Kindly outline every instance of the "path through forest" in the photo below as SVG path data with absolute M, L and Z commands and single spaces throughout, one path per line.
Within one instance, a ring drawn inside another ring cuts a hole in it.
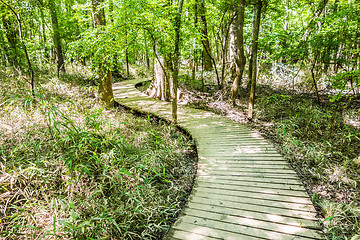
M 294 171 L 285 160 L 283 156 L 278 153 L 275 148 L 255 132 L 240 124 L 234 122 L 226 118 L 207 111 L 179 106 L 178 113 L 178 125 L 189 132 L 196 141 L 199 159 L 198 170 L 193 189 L 188 201 L 180 216 L 164 239 L 184 239 L 188 240 L 207 239 L 270 239 L 325 239 L 316 216 L 316 212 L 303 185 Z M 122 105 L 141 112 L 151 113 L 167 120 L 171 120 L 171 104 L 153 99 L 140 92 L 134 87 L 145 79 L 137 79 L 116 83 L 113 87 L 115 101 Z

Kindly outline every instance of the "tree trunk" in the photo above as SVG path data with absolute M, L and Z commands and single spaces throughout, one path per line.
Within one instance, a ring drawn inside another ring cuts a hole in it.
M 252 49 L 250 54 L 249 61 L 248 77 L 248 81 L 246 89 L 248 93 L 249 92 L 251 88 L 251 84 L 253 73 L 253 52 L 254 41 L 252 41 L 251 48 Z M 253 36 L 255 35 L 256 27 L 256 22 L 255 24 L 257 12 L 256 9 L 256 5 L 254 5 L 253 12 L 252 30 L 252 34 Z
M 5 30 L 6 28 L 6 38 L 10 45 L 10 49 L 8 53 L 10 62 L 13 67 L 18 68 L 19 66 L 18 60 L 17 45 L 17 36 L 15 27 L 13 27 L 13 23 L 12 22 L 9 18 L 4 15 L 2 16 L 2 20 Z
M 253 70 L 252 68 L 253 73 L 252 74 L 251 85 L 248 110 L 248 118 L 251 119 L 253 118 L 253 112 L 255 100 L 256 83 L 257 75 L 257 62 L 258 44 L 258 40 L 260 25 L 261 16 L 262 4 L 262 0 L 258 0 L 256 4 L 256 10 L 257 12 L 255 22 L 255 26 L 253 34 L 253 44 L 252 42 L 253 48 L 252 46 Z
M 211 52 L 207 26 L 206 11 L 204 0 L 200 0 L 200 4 L 198 4 L 199 8 L 198 7 L 200 17 L 202 24 L 201 28 L 202 40 L 202 44 L 204 48 L 204 70 L 208 70 L 206 71 L 212 70 L 212 60 L 210 54 Z
M 312 78 L 315 89 L 317 100 L 318 103 L 320 103 L 319 90 L 318 92 L 317 82 L 315 76 L 314 70 L 316 66 L 317 61 L 319 53 L 317 52 L 315 56 L 314 62 L 313 62 L 311 70 Z
M 99 99 L 105 106 L 109 107 L 113 106 L 113 98 L 112 81 L 111 72 L 106 66 L 106 64 L 107 63 L 103 62 L 99 64 L 99 76 L 100 80 L 99 91 Z M 103 1 L 104 0 L 92 0 L 92 8 L 93 14 L 94 26 L 98 28 L 101 26 L 105 26 L 106 25 L 105 16 L 105 12 L 103 8 L 99 8 L 99 7 Z M 101 29 L 100 29 L 98 34 L 102 34 Z
M 169 75 L 166 68 L 169 64 L 163 56 L 159 56 L 157 51 L 156 48 L 156 40 L 151 31 L 147 30 L 153 42 L 153 51 L 155 56 L 154 65 L 154 74 L 153 79 L 149 87 L 146 91 L 147 94 L 152 97 L 158 99 L 165 101 L 166 101 L 170 100 L 170 86 L 169 88 L 170 82 Z
M 234 82 L 237 74 L 237 67 L 235 59 L 236 49 L 235 51 L 236 46 L 235 41 L 235 35 L 236 27 L 235 25 L 236 17 L 232 24 L 231 24 L 229 36 L 229 61 L 231 62 L 230 71 L 230 79 L 233 83 Z
M 175 125 L 177 122 L 177 103 L 178 99 L 177 95 L 178 81 L 179 66 L 179 62 L 180 48 L 179 50 L 180 37 L 181 17 L 184 0 L 180 0 L 179 3 L 178 10 L 177 14 L 175 18 L 175 34 L 174 55 L 174 60 L 173 81 L 173 87 L 174 95 L 172 101 L 172 120 Z
M 43 9 L 41 9 L 41 13 L 42 23 L 41 27 L 42 29 L 42 40 L 43 44 L 44 56 L 47 60 L 49 59 L 49 55 L 47 47 L 47 41 L 45 29 L 45 17 L 43 11 Z
M 25 43 L 23 38 L 22 25 L 20 14 L 11 6 L 3 1 L 4 0 L 0 0 L 0 2 L 4 4 L 5 6 L 9 8 L 9 9 L 15 16 L 18 24 L 18 28 L 20 40 L 24 51 L 28 66 L 28 74 L 30 79 L 31 89 L 33 96 L 35 96 L 35 92 L 34 73 L 31 61 L 28 53 L 26 44 Z
M 193 42 L 193 54 L 192 71 L 192 79 L 195 79 L 196 75 L 197 62 L 197 58 L 196 53 L 197 55 L 196 46 L 196 37 L 194 37 Z M 198 6 L 196 1 L 195 0 L 194 9 L 194 24 L 196 30 L 198 26 Z
M 126 61 L 126 66 L 127 76 L 129 79 L 130 75 L 129 63 L 128 48 L 126 48 L 125 53 L 126 57 L 125 55 Z
M 230 97 L 233 105 L 235 105 L 235 100 L 238 96 L 239 90 L 241 83 L 242 77 L 246 62 L 244 51 L 244 34 L 243 34 L 245 14 L 245 0 L 239 0 L 239 3 L 237 11 L 237 17 L 236 17 L 233 31 L 235 34 L 235 53 L 234 60 L 235 58 L 236 67 L 238 70 L 231 89 Z
M 53 32 L 53 39 L 55 47 L 55 52 L 57 68 L 58 76 L 59 76 L 60 71 L 63 72 L 65 72 L 64 58 L 61 43 L 60 33 L 59 30 L 58 21 L 55 3 L 53 0 L 49 0 L 49 6 L 51 17 Z
M 225 32 L 223 37 L 222 50 L 222 61 L 221 78 L 221 85 L 225 84 L 224 83 L 225 77 L 225 72 L 227 56 L 228 49 L 229 43 L 229 35 L 230 29 L 232 26 L 232 21 L 234 20 L 230 20 L 230 21 L 227 25 L 225 29 Z
M 146 92 L 149 96 L 163 101 L 167 101 L 169 98 L 168 94 L 167 87 L 168 86 L 166 78 L 166 74 L 164 70 L 165 66 L 165 62 L 164 57 L 160 56 L 158 58 L 158 55 L 155 59 L 154 68 L 154 77 L 149 87 L 146 91 Z

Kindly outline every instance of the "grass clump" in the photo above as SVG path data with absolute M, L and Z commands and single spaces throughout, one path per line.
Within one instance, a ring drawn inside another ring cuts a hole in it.
M 359 96 L 353 95 L 343 96 L 339 94 L 335 96 L 327 95 L 322 95 L 320 104 L 316 100 L 316 96 L 309 94 L 302 94 L 291 91 L 274 89 L 266 85 L 259 85 L 256 94 L 256 115 L 254 121 L 249 121 L 246 116 L 248 100 L 248 92 L 244 87 L 240 92 L 240 98 L 236 102 L 236 108 L 227 102 L 230 85 L 221 90 L 214 92 L 207 88 L 201 89 L 201 80 L 191 80 L 185 83 L 185 79 L 190 79 L 189 75 L 180 80 L 181 86 L 191 92 L 186 94 L 191 96 L 188 105 L 194 107 L 215 111 L 239 122 L 246 124 L 260 131 L 267 139 L 271 140 L 290 162 L 302 179 L 318 211 L 320 218 L 328 239 L 336 239 L 353 240 L 360 239 L 360 146 L 360 113 Z
M 138 118 L 120 109 L 106 110 L 97 105 L 95 99 L 95 88 L 83 83 L 88 77 L 87 73 L 72 73 L 81 84 L 69 81 L 70 77 L 66 75 L 66 82 L 59 80 L 49 73 L 38 86 L 35 96 L 31 95 L 24 82 L 19 84 L 22 80 L 6 71 L 0 71 L 1 84 L 0 89 L 0 129 L 2 137 L 0 141 L 0 238 L 15 239 L 159 239 L 167 230 L 181 208 L 191 188 L 195 169 L 193 143 L 176 129 L 165 124 L 154 124 L 150 119 Z
M 272 132 L 272 139 L 280 144 L 280 149 L 293 164 L 297 171 L 303 178 L 312 195 L 314 202 L 320 209 L 324 217 L 323 222 L 329 239 L 347 239 L 360 234 L 360 193 L 359 189 L 360 171 L 357 161 L 360 155 L 360 134 L 359 127 L 347 120 L 347 112 L 354 112 L 357 107 L 350 102 L 344 100 L 332 102 L 326 99 L 320 104 L 316 103 L 312 98 L 299 95 L 272 93 L 260 95 L 258 101 L 258 122 L 267 126 L 263 130 Z

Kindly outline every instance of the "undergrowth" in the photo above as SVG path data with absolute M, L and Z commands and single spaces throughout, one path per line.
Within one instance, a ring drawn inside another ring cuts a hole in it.
M 267 125 L 266 132 L 272 132 L 272 139 L 280 143 L 280 150 L 290 160 L 309 188 L 315 205 L 319 207 L 323 215 L 323 222 L 328 239 L 347 239 L 360 234 L 360 190 L 359 186 L 360 172 L 358 159 L 360 155 L 360 133 L 359 129 L 346 120 L 347 113 L 354 110 L 348 107 L 350 102 L 345 99 L 337 102 L 325 100 L 320 104 L 316 103 L 312 98 L 289 94 L 283 94 L 271 92 L 260 94 L 257 100 L 258 113 L 257 118 L 260 124 Z
M 187 105 L 193 107 L 215 111 L 232 119 L 246 124 L 261 131 L 266 138 L 272 141 L 291 163 L 301 177 L 309 192 L 315 205 L 321 214 L 321 221 L 328 239 L 334 239 L 353 240 L 360 239 L 360 130 L 359 99 L 355 97 L 350 99 L 343 98 L 330 101 L 331 97 L 324 95 L 320 104 L 315 101 L 315 97 L 310 94 L 297 94 L 290 91 L 273 89 L 269 86 L 259 85 L 256 96 L 256 117 L 253 122 L 246 119 L 248 96 L 246 89 L 242 89 L 236 108 L 229 106 L 228 95 L 231 86 L 228 84 L 224 89 L 216 91 L 204 88 L 200 77 L 194 80 L 184 76 L 179 80 L 183 89 L 190 92 L 191 99 Z
M 24 79 L 9 72 L 0 70 L 0 166 L 0 238 L 7 239 L 158 239 L 165 233 L 179 212 L 192 186 L 193 176 L 195 172 L 194 152 L 192 142 L 175 128 L 161 123 L 156 124 L 149 118 L 137 118 L 120 109 L 103 109 L 95 102 L 96 88 L 86 82 L 90 75 L 83 69 L 75 68 L 58 80 L 51 71 L 42 73 L 37 81 L 37 90 L 35 96 L 31 94 Z

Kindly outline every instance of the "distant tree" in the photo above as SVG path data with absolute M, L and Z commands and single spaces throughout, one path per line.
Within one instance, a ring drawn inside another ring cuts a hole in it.
M 200 27 L 200 29 L 202 37 L 202 43 L 204 51 L 204 69 L 207 70 L 211 70 L 212 68 L 212 61 L 210 44 L 208 32 L 208 25 L 206 15 L 206 9 L 205 0 L 196 0 L 195 3 L 197 7 L 201 22 Z
M 98 73 L 100 81 L 99 88 L 99 100 L 106 106 L 112 106 L 113 102 L 112 78 L 111 72 L 107 65 L 108 63 L 105 61 L 101 60 L 98 64 Z M 103 3 L 103 0 L 92 0 L 92 4 L 93 18 L 94 24 L 98 31 L 98 34 L 103 34 L 104 28 L 106 25 L 105 12 L 104 8 L 100 5 Z
M 15 17 L 17 22 L 18 28 L 18 32 L 21 44 L 24 51 L 28 67 L 28 75 L 30 79 L 31 90 L 33 95 L 35 95 L 35 87 L 34 76 L 34 72 L 30 57 L 28 52 L 26 43 L 23 37 L 23 29 L 22 25 L 21 16 L 19 12 L 16 8 L 3 0 L 0 0 L 0 4 L 1 3 L 7 7 L 12 13 Z
M 249 119 L 253 119 L 253 112 L 255 100 L 256 83 L 257 75 L 257 61 L 258 47 L 258 43 L 260 27 L 261 13 L 263 4 L 263 0 L 257 0 L 256 7 L 256 18 L 254 22 L 255 25 L 253 29 L 252 51 L 251 56 L 252 54 L 252 74 L 251 85 L 249 101 L 248 108 L 248 113 L 247 115 Z
M 180 37 L 181 17 L 184 0 L 179 0 L 178 7 L 178 12 L 176 13 L 174 26 L 175 30 L 174 54 L 174 68 L 172 76 L 173 76 L 173 86 L 174 96 L 172 100 L 172 119 L 174 124 L 178 123 L 177 122 L 177 105 L 178 97 L 177 99 L 178 81 L 179 68 L 180 42 Z
M 57 14 L 56 5 L 55 7 L 56 2 L 53 0 L 49 0 L 48 3 L 49 8 L 50 12 L 52 25 L 53 31 L 53 39 L 55 47 L 55 53 L 58 76 L 60 71 L 65 73 L 65 65 L 62 47 L 61 44 L 61 40 Z
M 235 71 L 236 72 L 234 81 L 231 90 L 230 97 L 233 104 L 235 104 L 235 99 L 236 99 L 238 95 L 243 73 L 245 68 L 246 60 L 244 53 L 244 31 L 245 9 L 245 0 L 239 0 L 239 2 L 237 12 L 237 16 L 233 25 L 233 29 L 232 32 L 234 33 L 235 37 L 235 49 L 234 62 L 237 66 L 233 65 L 232 67 L 234 72 Z

